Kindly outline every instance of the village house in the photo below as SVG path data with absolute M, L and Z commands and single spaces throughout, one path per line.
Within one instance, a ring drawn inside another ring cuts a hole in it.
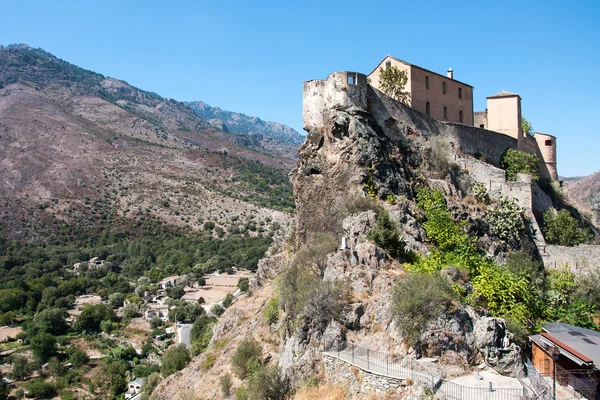
M 127 399 L 135 399 L 137 395 L 141 394 L 142 383 L 143 385 L 143 380 L 142 378 L 138 378 L 133 381 L 129 382 L 127 392 L 126 390 L 125 397 Z
M 159 310 L 155 309 L 149 309 L 145 311 L 144 316 L 146 320 L 149 320 L 155 317 L 161 318 L 161 313 Z
M 77 274 L 79 271 L 84 265 L 87 266 L 87 269 L 98 269 L 104 266 L 104 261 L 102 260 L 98 257 L 94 257 L 86 262 L 78 262 L 73 264 L 73 269 Z
M 473 125 L 474 121 L 473 104 L 473 86 L 454 79 L 454 72 L 450 68 L 445 76 L 412 64 L 391 56 L 386 56 L 368 76 L 371 86 L 380 89 L 380 74 L 383 69 L 393 66 L 407 73 L 408 80 L 405 89 L 409 98 L 408 105 L 413 108 L 437 120 Z
M 587 399 L 592 400 L 596 398 L 597 386 L 600 375 L 600 333 L 591 330 L 557 322 L 544 325 L 543 332 L 529 337 L 532 347 L 532 365 L 539 374 L 547 379 L 550 385 L 554 385 L 554 379 L 558 385 L 557 394 L 561 391 L 571 395 L 577 395 Z
M 175 287 L 179 278 L 179 276 L 172 276 L 165 278 L 157 283 L 158 287 L 161 289 L 166 289 L 171 287 Z

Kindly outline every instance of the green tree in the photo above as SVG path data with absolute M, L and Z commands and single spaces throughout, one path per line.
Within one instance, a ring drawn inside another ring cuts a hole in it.
M 109 357 L 106 358 L 102 367 L 103 376 L 107 378 L 110 392 L 114 397 L 125 391 L 127 387 L 127 380 L 128 364 L 123 360 L 119 360 Z
M 380 207 L 375 225 L 368 233 L 367 238 L 373 241 L 379 246 L 384 249 L 387 253 L 393 257 L 397 257 L 404 253 L 405 246 L 403 240 L 400 238 L 397 225 L 391 220 L 388 211 Z
M 531 136 L 534 134 L 534 130 L 530 121 L 528 120 L 523 116 L 522 115 L 521 128 L 522 132 Z
M 380 90 L 390 97 L 405 104 L 409 105 L 410 101 L 410 94 L 405 90 L 408 80 L 408 76 L 407 72 L 394 66 L 389 66 L 380 70 L 379 81 L 379 86 Z
M 247 278 L 241 278 L 238 282 L 237 286 L 240 291 L 244 292 L 248 292 L 249 288 L 249 279 Z
M 75 368 L 78 368 L 88 363 L 89 362 L 89 358 L 85 352 L 78 348 L 74 348 L 76 349 L 72 350 L 69 358 L 69 362 L 72 363 Z
M 167 289 L 167 293 L 170 298 L 175 299 L 179 299 L 185 295 L 184 286 L 178 285 L 177 286 L 170 288 Z
M 540 167 L 539 159 L 536 155 L 513 149 L 508 149 L 502 159 L 502 166 L 506 172 L 506 180 L 513 181 L 517 179 L 517 174 L 520 173 L 531 175 L 535 181 L 537 180 Z
M 181 344 L 180 345 L 174 346 L 169 347 L 162 357 L 161 362 L 161 374 L 166 377 L 176 372 L 181 370 L 187 366 L 191 359 L 190 354 L 185 345 Z
M 63 311 L 56 308 L 48 308 L 36 314 L 33 319 L 33 327 L 36 332 L 43 333 L 49 333 L 56 336 L 63 335 L 68 331 Z
M 551 244 L 555 244 L 563 246 L 575 246 L 579 244 L 584 243 L 589 240 L 590 235 L 585 229 L 581 228 L 578 222 L 571 214 L 568 210 L 563 209 L 554 214 L 551 209 L 545 213 L 543 217 L 543 226 L 544 236 L 547 242 Z
M 157 372 L 153 372 L 143 380 L 142 388 L 142 392 L 149 396 L 151 395 L 153 391 L 160 382 L 161 381 L 161 377 L 159 373 Z
M 110 308 L 103 304 L 98 304 L 94 305 L 88 304 L 83 307 L 82 313 L 77 318 L 75 325 L 75 328 L 80 331 L 89 331 L 96 332 L 100 331 L 100 325 L 103 320 L 114 320 L 114 314 Z
M 11 355 L 10 359 L 11 365 L 12 363 L 11 377 L 18 380 L 23 380 L 31 375 L 32 367 L 30 363 L 26 357 L 19 355 Z
M 32 352 L 35 361 L 40 365 L 47 362 L 50 358 L 56 354 L 56 340 L 54 336 L 48 333 L 40 333 L 32 338 L 30 342 L 30 349 Z

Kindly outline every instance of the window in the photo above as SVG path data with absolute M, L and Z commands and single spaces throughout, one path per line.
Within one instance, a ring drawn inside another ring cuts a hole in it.
M 442 87 L 443 94 L 446 94 L 447 90 L 446 89 L 446 82 L 443 82 Z
M 429 88 L 429 76 L 426 76 L 425 79 L 425 84 L 427 91 Z
M 443 117 L 446 121 L 448 119 L 447 112 L 447 108 L 448 107 L 444 106 L 443 111 Z
M 386 68 L 392 67 L 391 66 L 391 61 L 386 61 Z
M 462 123 L 463 123 L 463 112 L 461 109 L 459 112 L 459 122 Z
M 426 102 L 426 115 L 430 116 L 431 115 L 430 106 L 430 102 Z
M 461 99 L 462 99 L 462 88 L 458 88 L 458 98 Z
M 553 145 L 552 140 L 546 140 L 545 142 L 545 146 L 551 146 Z
M 354 85 L 355 83 L 355 76 L 351 75 L 348 75 L 347 79 L 347 83 L 350 85 Z
M 480 126 L 479 127 L 483 129 L 485 129 L 485 125 L 484 124 L 480 124 Z

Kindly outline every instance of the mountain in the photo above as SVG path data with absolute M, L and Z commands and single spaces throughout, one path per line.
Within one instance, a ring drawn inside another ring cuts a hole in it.
M 133 87 L 125 82 L 77 67 L 42 50 L 23 45 L 0 47 L 0 217 L 0 231 L 11 237 L 36 241 L 47 240 L 49 233 L 80 230 L 95 234 L 105 229 L 125 229 L 140 219 L 150 219 L 198 231 L 208 219 L 222 227 L 231 226 L 231 218 L 250 218 L 250 214 L 273 220 L 287 221 L 287 214 L 276 210 L 292 210 L 293 204 L 287 173 L 295 163 L 295 153 L 290 149 L 283 151 L 263 147 L 260 141 L 239 141 L 246 138 L 219 130 L 198 116 L 185 104 Z
M 600 171 L 588 176 L 580 178 L 574 181 L 570 181 L 566 183 L 569 193 L 578 200 L 581 201 L 577 203 L 583 202 L 586 207 L 596 214 L 596 221 L 600 221 Z
M 285 125 L 276 122 L 264 121 L 259 118 L 225 110 L 218 107 L 212 107 L 201 101 L 184 103 L 189 107 L 201 118 L 207 121 L 217 127 L 232 133 L 248 135 L 258 134 L 274 138 L 285 143 L 296 145 L 302 144 L 306 138 L 295 130 Z

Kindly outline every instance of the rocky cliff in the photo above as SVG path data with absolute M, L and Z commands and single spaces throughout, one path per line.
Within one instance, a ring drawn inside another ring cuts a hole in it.
M 309 301 L 309 311 L 297 316 L 290 315 L 290 307 L 282 305 L 279 322 L 267 327 L 261 313 L 266 303 L 243 298 L 238 303 L 245 313 L 239 324 L 253 328 L 244 332 L 260 341 L 271 365 L 276 363 L 294 386 L 316 376 L 335 383 L 336 377 L 323 358 L 324 343 L 333 340 L 347 342 L 363 348 L 392 355 L 423 370 L 432 371 L 440 376 L 460 375 L 482 363 L 505 375 L 520 376 L 523 372 L 522 349 L 502 319 L 492 317 L 484 308 L 475 308 L 455 303 L 442 315 L 430 322 L 419 338 L 422 359 L 417 361 L 417 352 L 401 334 L 390 308 L 393 287 L 398 279 L 406 275 L 405 265 L 409 256 L 393 256 L 367 237 L 377 223 L 377 211 L 365 209 L 364 204 L 374 198 L 400 228 L 399 234 L 409 253 L 427 255 L 432 251 L 423 227 L 423 216 L 415 201 L 416 187 L 438 188 L 443 192 L 454 219 L 465 221 L 465 229 L 474 239 L 478 250 L 499 261 L 504 260 L 508 251 L 519 250 L 533 255 L 537 252 L 535 238 L 528 227 L 509 240 L 500 240 L 485 219 L 482 207 L 471 199 L 472 185 L 486 177 L 494 195 L 513 193 L 531 213 L 535 205 L 531 193 L 531 181 L 526 179 L 512 187 L 496 174 L 501 155 L 507 148 L 514 148 L 517 143 L 494 133 L 485 141 L 475 128 L 438 122 L 390 99 L 368 86 L 364 75 L 343 72 L 333 74 L 325 81 L 306 82 L 304 89 L 304 116 L 307 139 L 300 149 L 297 167 L 290 173 L 297 210 L 295 246 L 279 248 L 283 251 L 261 261 L 254 287 L 258 294 L 272 288 L 275 280 L 299 262 L 307 270 L 316 266 L 320 283 Z M 198 370 L 199 361 L 194 361 L 193 373 L 196 380 L 190 382 L 192 371 L 188 367 L 181 373 L 187 378 L 169 379 L 157 389 L 157 398 L 165 400 L 184 387 L 204 388 L 205 379 L 214 380 L 214 373 Z M 231 320 L 239 317 L 239 311 L 227 310 L 215 329 L 218 338 L 242 334 Z M 344 295 L 336 300 L 339 310 L 331 303 L 321 303 L 328 283 L 343 286 Z M 325 256 L 317 262 L 305 252 L 318 252 L 327 235 L 342 245 L 339 249 L 330 248 Z M 461 280 L 457 269 L 450 268 L 441 272 L 450 284 L 461 285 L 466 292 L 474 289 Z M 228 366 L 233 349 L 228 346 L 217 357 L 216 365 Z M 491 163 L 461 163 L 461 159 L 473 159 L 473 152 Z M 275 330 L 281 334 L 276 347 L 264 335 Z M 405 395 L 410 388 L 398 387 L 387 392 L 392 396 Z M 365 388 L 350 389 L 349 398 L 358 398 Z M 218 389 L 211 389 L 211 399 Z

